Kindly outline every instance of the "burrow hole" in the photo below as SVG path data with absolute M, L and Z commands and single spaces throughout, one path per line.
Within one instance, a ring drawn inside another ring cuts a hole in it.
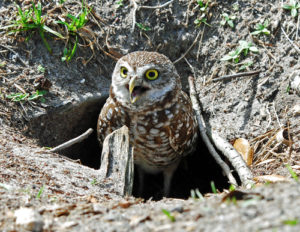
M 80 159 L 81 163 L 91 168 L 98 169 L 100 168 L 101 149 L 98 144 L 96 136 L 96 125 L 99 113 L 105 101 L 105 98 L 98 97 L 86 101 L 75 106 L 64 107 L 60 111 L 50 112 L 31 121 L 30 129 L 31 136 L 37 137 L 41 146 L 49 146 L 54 147 L 81 134 L 89 128 L 93 128 L 94 132 L 88 139 L 69 148 L 59 153 L 75 160 Z M 172 183 L 170 197 L 186 199 L 191 196 L 191 189 L 198 189 L 203 194 L 207 193 L 212 191 L 211 186 L 211 182 L 213 181 L 217 189 L 222 190 L 229 187 L 226 177 L 223 176 L 221 168 L 216 163 L 209 153 L 203 142 L 199 139 L 196 151 L 182 160 L 174 175 Z M 134 185 L 133 190 L 133 195 L 147 199 L 151 198 L 157 200 L 162 199 L 163 179 L 162 174 L 153 175 L 148 173 L 145 177 L 143 196 L 138 196 L 138 189 L 139 185 L 138 180 L 137 171 L 135 171 Z

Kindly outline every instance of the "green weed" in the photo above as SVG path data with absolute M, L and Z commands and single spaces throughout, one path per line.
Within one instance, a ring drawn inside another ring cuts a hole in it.
M 32 101 L 38 99 L 39 97 L 42 103 L 43 101 L 44 103 L 45 99 L 43 96 L 48 92 L 45 90 L 35 90 L 37 91 L 30 95 L 29 93 L 13 93 L 6 95 L 6 98 L 12 100 L 10 101 L 18 102 L 28 100 L 28 101 Z
M 256 30 L 250 33 L 253 35 L 259 35 L 261 34 L 270 35 L 270 31 L 267 28 L 269 24 L 269 21 L 268 20 L 264 20 L 266 21 L 262 24 L 260 23 L 256 24 L 255 29 Z
M 41 73 L 45 73 L 45 69 L 42 65 L 38 65 L 37 69 L 39 73 L 40 72 Z
M 170 212 L 164 209 L 162 209 L 162 212 L 169 218 L 171 222 L 175 222 L 176 220 L 174 216 L 173 215 L 172 216 Z
M 36 194 L 36 199 L 40 199 L 42 194 L 43 194 L 43 193 L 45 186 L 44 184 L 40 189 L 37 195 Z
M 96 180 L 95 178 L 91 181 L 91 185 L 95 185 L 98 184 L 97 178 Z
M 241 65 L 239 69 L 240 71 L 244 70 L 253 65 L 253 61 L 249 60 L 251 61 L 246 61 L 242 63 L 239 64 Z
M 118 0 L 117 2 L 116 0 L 117 9 L 123 6 L 124 6 L 123 1 L 124 0 Z
M 194 199 L 199 199 L 203 200 L 204 198 L 202 194 L 200 192 L 198 188 L 194 190 L 192 188 L 191 193 L 191 197 Z
M 290 0 L 289 3 L 290 4 L 284 4 L 283 7 L 284 9 L 289 10 L 291 11 L 291 15 L 292 17 L 296 17 L 298 14 L 298 10 L 300 7 L 300 5 L 298 1 L 296 0 Z
M 70 39 L 69 42 L 68 40 L 67 47 L 65 47 L 63 51 L 63 55 L 61 59 L 63 61 L 70 61 L 75 54 L 78 44 L 78 36 L 79 38 L 78 30 L 84 27 L 88 21 L 87 17 L 91 10 L 92 9 L 88 10 L 84 2 L 83 0 L 82 3 L 82 8 L 81 12 L 78 16 L 74 16 L 70 14 L 67 14 L 67 18 L 69 18 L 70 22 L 60 21 L 56 22 L 63 25 L 67 27 L 68 36 L 75 37 L 75 42 L 72 43 Z
M 290 220 L 285 220 L 284 219 L 283 224 L 287 225 L 294 226 L 298 224 L 299 224 L 300 221 L 297 219 L 294 219 Z
M 236 16 L 234 15 L 228 15 L 227 13 L 223 13 L 222 16 L 223 18 L 220 23 L 223 27 L 224 25 L 225 27 L 226 23 L 232 28 L 234 28 L 234 22 L 233 22 L 236 18 Z
M 210 182 L 212 191 L 214 194 L 217 194 L 217 192 L 214 181 L 212 181 Z
M 38 2 L 37 7 L 33 1 L 30 9 L 23 11 L 20 6 L 17 6 L 18 10 L 18 17 L 16 21 L 13 21 L 13 24 L 9 25 L 0 29 L 8 29 L 10 30 L 8 34 L 13 34 L 17 32 L 24 31 L 30 31 L 33 33 L 37 30 L 43 42 L 49 52 L 52 53 L 52 50 L 45 37 L 45 32 L 48 32 L 60 38 L 64 38 L 61 34 L 53 30 L 47 26 L 45 24 L 45 17 L 42 16 L 42 7 L 40 2 Z M 27 42 L 30 37 L 29 35 L 26 39 Z
M 137 23 L 135 24 L 139 27 L 137 28 L 140 28 L 140 30 L 145 31 L 149 31 L 152 29 L 148 26 L 144 25 L 141 23 Z
M 199 5 L 200 9 L 200 13 L 201 13 L 200 17 L 195 20 L 194 19 L 194 24 L 198 27 L 203 23 L 208 26 L 212 26 L 211 25 L 207 23 L 207 17 L 209 9 L 209 0 L 205 1 L 198 0 L 197 3 Z
M 259 52 L 257 48 L 254 46 L 252 42 L 248 42 L 240 39 L 238 48 L 233 51 L 229 52 L 228 54 L 221 58 L 221 61 L 234 61 L 234 63 L 238 63 L 241 55 L 246 56 L 250 51 L 256 53 L 258 53 Z
M 286 166 L 293 179 L 298 182 L 299 179 L 298 176 L 291 167 L 291 166 L 287 164 Z

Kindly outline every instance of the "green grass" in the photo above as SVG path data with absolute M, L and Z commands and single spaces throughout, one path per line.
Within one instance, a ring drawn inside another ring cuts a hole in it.
M 96 180 L 95 178 L 91 181 L 91 185 L 95 185 L 98 184 L 97 178 Z
M 140 30 L 145 31 L 149 31 L 152 29 L 150 27 L 145 25 L 141 23 L 136 23 L 137 26 Z
M 242 54 L 245 58 L 247 56 L 249 52 L 258 53 L 259 51 L 253 44 L 252 42 L 248 42 L 244 40 L 240 40 L 239 43 L 239 47 L 234 50 L 228 53 L 228 54 L 221 58 L 221 61 L 232 61 L 237 64 L 240 60 Z
M 291 166 L 287 164 L 286 166 L 293 179 L 298 182 L 299 180 L 298 176 L 291 167 Z
M 43 185 L 39 190 L 38 194 L 36 195 L 36 199 L 40 199 L 42 195 L 45 188 L 45 185 Z
M 266 21 L 262 24 L 260 23 L 256 24 L 255 29 L 256 30 L 250 33 L 253 35 L 259 35 L 261 34 L 270 35 L 270 31 L 266 28 L 269 26 L 269 22 L 268 20 L 264 20 Z
M 298 14 L 298 10 L 300 7 L 300 3 L 296 0 L 290 0 L 289 3 L 283 5 L 283 9 L 289 10 L 291 11 L 291 15 L 292 17 L 296 17 Z
M 175 222 L 176 220 L 174 216 L 173 215 L 172 216 L 170 212 L 164 209 L 162 209 L 162 212 L 169 218 L 171 222 Z
M 46 32 L 50 33 L 60 38 L 64 38 L 61 34 L 53 30 L 47 26 L 45 24 L 45 16 L 42 16 L 42 6 L 40 2 L 39 1 L 37 5 L 33 2 L 32 3 L 32 7 L 27 10 L 23 11 L 20 6 L 17 5 L 18 13 L 18 15 L 17 20 L 13 21 L 13 23 L 12 24 L 2 28 L 0 29 L 7 29 L 9 30 L 8 34 L 14 34 L 18 32 L 25 31 L 31 32 L 30 36 L 26 37 L 26 42 L 30 38 L 32 34 L 36 31 L 38 32 L 44 44 L 49 52 L 52 53 L 52 50 L 46 39 L 45 35 L 45 31 Z
M 210 2 L 209 0 L 205 1 L 198 0 L 197 3 L 200 9 L 200 17 L 199 17 L 195 20 L 194 21 L 194 25 L 195 23 L 196 27 L 198 27 L 203 23 L 208 26 L 212 26 L 211 25 L 207 23 L 207 17 L 209 9 L 209 2 Z
M 217 189 L 216 189 L 214 181 L 212 181 L 210 182 L 212 191 L 214 194 L 217 194 Z
M 201 193 L 198 188 L 194 190 L 192 188 L 191 193 L 191 197 L 194 199 L 199 199 L 203 200 L 204 198 L 202 194 Z
M 300 219 L 294 219 L 290 220 L 285 220 L 284 219 L 283 224 L 287 225 L 294 226 L 298 225 L 300 221 L 298 220 Z
M 45 98 L 43 96 L 48 92 L 45 90 L 35 90 L 37 91 L 31 94 L 27 93 L 13 93 L 6 95 L 6 98 L 11 100 L 12 101 L 16 102 L 25 101 L 32 101 L 38 99 L 40 99 L 41 102 L 45 102 Z
M 123 6 L 124 6 L 123 0 L 120 0 L 116 1 L 116 3 L 117 9 L 122 7 Z
M 89 11 L 84 1 L 82 1 L 82 8 L 80 13 L 78 16 L 70 15 L 72 14 L 67 14 L 67 18 L 69 19 L 69 22 L 63 21 L 57 21 L 58 24 L 60 24 L 64 25 L 67 29 L 67 31 L 68 37 L 75 38 L 75 42 L 73 39 L 73 41 L 69 39 L 67 44 L 67 48 L 66 46 L 63 51 L 63 55 L 61 59 L 63 62 L 66 61 L 70 61 L 75 54 L 78 46 L 78 39 L 79 35 L 78 31 L 85 26 L 88 21 L 87 17 L 91 10 L 91 8 Z

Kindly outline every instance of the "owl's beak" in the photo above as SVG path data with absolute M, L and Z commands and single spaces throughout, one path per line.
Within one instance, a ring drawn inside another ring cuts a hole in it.
M 134 93 L 133 91 L 136 86 L 136 81 L 137 77 L 135 75 L 131 80 L 130 78 L 129 86 L 130 100 L 133 105 L 137 100 L 138 100 L 139 96 L 135 94 Z
M 138 100 L 143 93 L 149 89 L 149 88 L 142 86 L 142 81 L 140 78 L 139 80 L 137 76 L 135 76 L 131 78 L 129 83 L 128 88 L 130 95 L 130 102 L 133 104 Z

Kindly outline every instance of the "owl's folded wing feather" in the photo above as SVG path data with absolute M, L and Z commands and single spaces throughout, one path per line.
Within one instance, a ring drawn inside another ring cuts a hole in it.
M 111 133 L 115 130 L 121 128 L 125 123 L 124 119 L 125 117 L 121 115 L 122 113 L 126 114 L 117 106 L 111 97 L 109 97 L 103 107 L 101 111 L 98 119 L 97 128 L 97 136 L 101 146 L 106 136 Z
M 174 151 L 179 155 L 185 156 L 194 150 L 195 145 L 197 138 L 197 132 L 198 128 L 197 123 L 194 116 L 192 106 L 189 98 L 186 93 L 182 92 L 180 99 L 178 103 L 180 107 L 177 114 L 175 108 L 174 116 L 172 122 L 169 126 L 165 128 L 168 131 L 170 144 Z

